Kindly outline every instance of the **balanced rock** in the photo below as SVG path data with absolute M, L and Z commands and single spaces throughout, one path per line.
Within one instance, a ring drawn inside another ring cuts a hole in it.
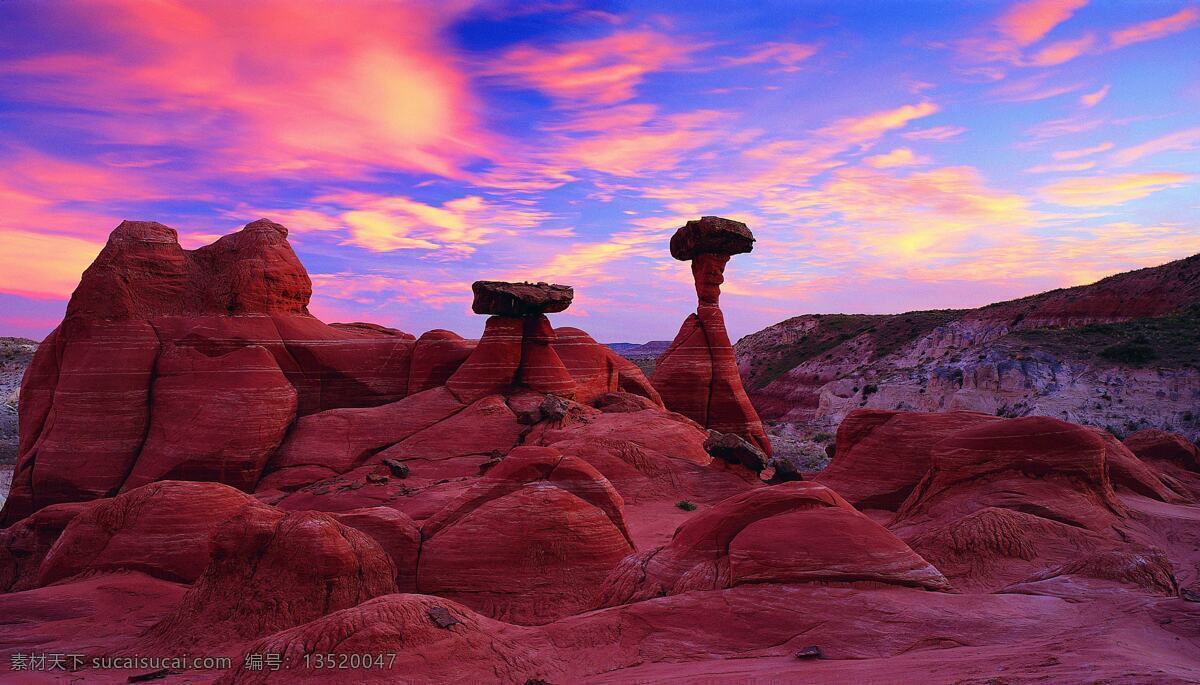
M 534 283 L 515 283 L 499 281 L 477 281 L 472 284 L 474 296 L 472 310 L 477 314 L 508 316 L 530 316 L 564 311 L 571 305 L 574 293 L 572 287 L 542 282 Z
M 753 239 L 748 228 L 742 223 L 716 217 L 705 217 L 678 229 L 671 242 L 672 255 L 681 260 L 691 260 L 698 301 L 697 312 L 686 319 L 668 350 L 658 359 L 652 381 L 667 408 L 679 412 L 703 426 L 724 433 L 740 435 L 767 454 L 771 455 L 771 445 L 761 422 L 744 389 L 719 303 L 720 288 L 726 264 L 731 255 L 751 251 Z
M 755 237 L 745 223 L 714 216 L 705 216 L 700 219 L 689 221 L 674 234 L 670 242 L 670 250 L 673 257 L 681 261 L 691 261 L 701 254 L 730 255 L 752 252 Z

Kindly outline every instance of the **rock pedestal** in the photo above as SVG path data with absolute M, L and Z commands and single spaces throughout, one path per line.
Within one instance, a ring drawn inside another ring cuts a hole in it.
M 667 407 L 684 415 L 712 430 L 741 436 L 769 455 L 771 446 L 761 422 L 742 385 L 733 350 L 719 305 L 720 287 L 724 280 L 724 269 L 731 255 L 752 251 L 754 237 L 745 224 L 727 219 L 709 216 L 688 223 L 677 231 L 671 240 L 671 255 L 682 261 L 690 261 L 698 299 L 697 312 L 686 319 L 671 346 L 658 360 L 652 381 Z
M 572 287 L 545 283 L 511 283 L 495 281 L 476 281 L 472 287 L 474 293 L 473 312 L 489 315 L 483 335 L 475 349 L 445 384 L 462 402 L 469 402 L 520 385 L 536 391 L 567 397 L 574 397 L 576 382 L 554 349 L 556 335 L 545 313 L 564 311 L 570 304 L 574 295 Z

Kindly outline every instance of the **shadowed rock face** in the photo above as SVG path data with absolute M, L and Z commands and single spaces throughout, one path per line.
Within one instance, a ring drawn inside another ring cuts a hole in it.
M 511 316 L 528 316 L 565 311 L 572 303 L 574 292 L 570 286 L 543 283 L 515 283 L 496 281 L 475 281 L 472 286 L 474 297 L 472 309 L 476 314 Z
M 686 319 L 669 349 L 658 359 L 652 379 L 666 406 L 713 430 L 739 435 L 770 456 L 771 445 L 760 420 L 744 389 L 719 304 L 720 287 L 724 280 L 724 269 L 731 254 L 750 251 L 754 240 L 748 228 L 742 223 L 716 217 L 705 217 L 679 228 L 671 242 L 672 255 L 681 260 L 691 260 L 698 301 L 697 312 Z

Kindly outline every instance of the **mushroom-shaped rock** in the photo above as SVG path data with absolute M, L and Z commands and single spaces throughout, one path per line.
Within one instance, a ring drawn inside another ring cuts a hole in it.
M 606 607 L 695 590 L 716 590 L 747 583 L 859 582 L 864 581 L 937 590 L 949 590 L 948 582 L 937 570 L 885 528 L 862 514 L 831 490 L 817 483 L 795 481 L 734 496 L 684 522 L 666 546 L 626 558 L 606 581 L 602 600 Z
M 700 219 L 689 221 L 672 236 L 670 243 L 670 250 L 673 257 L 681 261 L 691 261 L 701 254 L 730 255 L 752 252 L 755 237 L 745 223 L 716 216 L 705 216 Z
M 564 311 L 572 302 L 574 293 L 572 287 L 541 282 L 535 283 L 516 283 L 497 281 L 477 281 L 472 284 L 474 296 L 472 310 L 477 314 L 508 316 L 533 316 Z
M 211 538 L 211 562 L 174 611 L 146 633 L 149 644 L 175 647 L 202 645 L 212 646 L 241 642 L 315 620 L 329 613 L 354 606 L 379 595 L 395 592 L 395 568 L 387 553 L 367 534 L 341 524 L 330 515 L 312 511 L 287 513 L 272 509 L 258 515 L 237 517 L 225 523 Z
M 520 447 L 511 452 L 474 485 L 423 524 L 423 543 L 418 574 L 418 591 L 457 600 L 493 618 L 524 624 L 541 624 L 591 608 L 603 579 L 633 548 L 624 520 L 622 498 L 604 477 L 584 461 L 545 447 Z
M 88 572 L 138 571 L 171 581 L 189 583 L 199 577 L 209 563 L 208 541 L 213 533 L 230 520 L 245 520 L 271 508 L 235 489 L 223 484 L 160 480 L 112 498 L 91 502 L 69 523 L 42 563 L 38 584 L 45 585 Z
M 718 302 L 725 266 L 731 254 L 750 251 L 754 239 L 745 224 L 717 217 L 705 217 L 679 228 L 671 242 L 672 254 L 678 259 L 691 261 L 699 304 L 696 313 L 687 317 L 670 347 L 657 361 L 652 381 L 667 408 L 679 412 L 703 426 L 722 432 L 740 435 L 770 456 L 771 445 L 760 420 L 743 387 L 732 346 Z

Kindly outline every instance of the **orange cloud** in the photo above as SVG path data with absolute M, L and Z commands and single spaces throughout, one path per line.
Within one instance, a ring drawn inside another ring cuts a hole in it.
M 313 230 L 339 230 L 347 233 L 343 244 L 355 245 L 378 253 L 409 249 L 431 250 L 433 258 L 456 259 L 472 254 L 478 245 L 489 243 L 499 236 L 514 235 L 521 231 L 535 228 L 551 218 L 550 214 L 540 210 L 496 202 L 472 195 L 451 200 L 439 205 L 430 205 L 402 196 L 390 196 L 359 192 L 338 192 L 314 198 L 313 203 L 345 209 L 327 209 L 324 214 L 292 215 L 300 224 L 293 227 L 298 231 Z
M 0 230 L 0 292 L 35 298 L 65 298 L 75 289 L 83 272 L 104 246 L 101 242 L 39 231 L 7 229 Z
M 864 159 L 864 162 L 871 166 L 878 168 L 890 168 L 923 164 L 929 163 L 930 160 L 926 157 L 915 154 L 910 148 L 897 148 L 885 154 L 871 156 Z
M 1039 165 L 1026 169 L 1027 172 L 1034 173 L 1051 173 L 1074 172 L 1088 170 L 1095 166 L 1095 162 L 1080 162 L 1076 163 L 1067 163 L 1043 165 Z
M 1196 177 L 1189 174 L 1167 172 L 1069 178 L 1041 188 L 1041 194 L 1049 201 L 1066 206 L 1087 207 L 1113 206 L 1146 197 L 1156 192 L 1185 185 Z
M 1200 20 L 1200 8 L 1189 6 L 1169 16 L 1136 24 L 1121 30 L 1115 31 L 1110 34 L 1110 41 L 1113 46 L 1118 48 L 1137 43 L 1156 39 L 1187 30 L 1196 25 Z
M 827 136 L 839 139 L 847 143 L 854 143 L 873 139 L 889 131 L 903 127 L 913 120 L 931 115 L 940 110 L 935 103 L 927 101 L 913 105 L 906 105 L 895 109 L 878 112 L 869 115 L 842 119 L 822 131 Z
M 906 132 L 901 135 L 910 140 L 944 141 L 955 138 L 966 132 L 966 128 L 955 126 L 939 126 Z
M 1080 97 L 1080 102 L 1084 107 L 1089 108 L 1093 107 L 1096 105 L 1106 97 L 1110 90 L 1111 86 L 1107 84 L 1095 92 L 1085 94 Z

